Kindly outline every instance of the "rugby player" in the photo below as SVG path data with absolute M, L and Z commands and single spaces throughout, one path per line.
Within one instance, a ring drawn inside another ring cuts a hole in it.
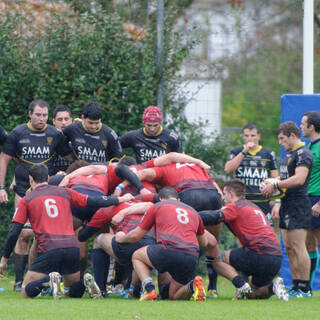
M 320 111 L 311 111 L 304 114 L 302 118 L 300 127 L 302 132 L 303 136 L 310 140 L 308 147 L 311 151 L 313 156 L 313 167 L 311 172 L 309 184 L 308 189 L 308 195 L 312 206 L 320 201 L 320 129 Z M 320 219 L 316 213 L 311 220 L 310 228 L 307 232 L 307 239 L 306 244 L 310 259 L 311 263 L 310 274 L 310 286 L 312 289 L 312 284 L 318 263 L 319 259 L 318 254 L 318 247 L 320 243 Z
M 203 168 L 199 166 L 197 159 L 191 157 L 192 164 L 188 162 L 184 163 L 179 162 L 168 164 L 167 165 L 166 156 L 153 159 L 147 162 L 149 168 L 138 172 L 137 175 L 141 181 L 147 180 L 154 183 L 158 183 L 162 187 L 167 186 L 171 186 L 178 192 L 180 200 L 189 205 L 197 211 L 206 210 L 216 210 L 220 208 L 222 203 L 221 198 L 221 191 L 219 187 Z M 207 265 L 209 281 L 207 297 L 216 298 L 218 297 L 217 288 L 217 272 L 213 269 L 212 265 L 209 261 Z M 216 226 L 208 226 L 207 229 L 209 231 L 218 239 L 222 224 Z M 188 161 L 188 159 L 184 159 L 184 155 L 179 156 L 182 161 Z
M 53 121 L 52 119 L 53 124 L 57 129 L 62 131 L 64 129 L 69 125 L 72 123 L 72 118 L 70 109 L 66 106 L 61 105 L 57 107 L 56 107 L 54 111 L 53 112 Z M 71 162 L 57 154 L 53 156 L 53 160 L 52 160 L 54 168 L 56 168 L 56 172 L 62 171 L 66 171 Z
M 141 163 L 157 157 L 161 156 L 170 152 L 183 152 L 180 137 L 174 132 L 166 128 L 162 127 L 162 112 L 157 106 L 148 106 L 143 113 L 142 120 L 144 127 L 136 130 L 129 131 L 120 137 L 120 142 L 123 148 L 130 148 L 134 151 L 137 162 Z
M 38 295 L 46 284 L 50 283 L 54 298 L 60 298 L 62 295 L 60 284 L 61 279 L 60 274 L 64 275 L 64 285 L 70 297 L 81 297 L 84 291 L 84 284 L 88 285 L 89 293 L 94 297 L 100 297 L 101 294 L 91 275 L 85 275 L 84 282 L 80 281 L 79 260 L 79 250 L 73 228 L 73 223 L 71 210 L 71 206 L 92 207 L 104 207 L 119 203 L 120 199 L 109 198 L 105 196 L 98 196 L 94 197 L 82 194 L 70 189 L 60 188 L 56 186 L 48 185 L 48 168 L 43 164 L 34 164 L 29 171 L 30 175 L 29 178 L 32 191 L 25 196 L 19 203 L 17 210 L 12 220 L 13 224 L 6 241 L 4 252 L 0 262 L 0 275 L 5 272 L 7 265 L 7 261 L 22 229 L 25 222 L 29 219 L 31 226 L 34 231 L 37 242 L 37 256 L 27 273 L 22 286 L 22 297 L 34 297 Z
M 280 271 L 282 256 L 281 247 L 272 228 L 268 223 L 266 217 L 260 208 L 245 198 L 245 185 L 239 180 L 235 179 L 227 182 L 224 187 L 224 200 L 226 205 L 218 211 L 203 211 L 199 212 L 205 226 L 225 222 L 241 243 L 242 247 L 228 250 L 223 253 L 223 261 L 231 265 L 234 269 L 252 277 L 250 282 L 253 292 L 247 286 L 238 289 L 234 300 L 245 297 L 256 299 L 265 299 L 274 294 L 280 299 L 287 301 L 288 295 L 284 287 L 283 281 L 279 276 L 272 284 L 272 281 Z
M 311 152 L 300 139 L 300 132 L 298 126 L 290 120 L 278 125 L 277 132 L 279 144 L 283 146 L 287 153 L 280 164 L 280 180 L 274 183 L 268 182 L 261 191 L 265 196 L 271 196 L 276 188 L 286 188 L 285 197 L 281 198 L 280 217 L 280 226 L 285 247 L 288 256 L 293 282 L 292 288 L 289 292 L 289 298 L 306 298 L 311 297 L 310 286 L 310 259 L 306 247 L 306 242 L 307 230 L 309 229 L 312 215 L 311 204 L 307 194 L 307 190 L 313 163 L 313 158 Z
M 112 207 L 99 209 L 88 223 L 79 232 L 78 237 L 80 241 L 86 241 L 89 237 L 98 232 L 102 227 L 111 223 L 114 225 L 115 231 L 123 231 L 126 233 L 135 228 L 139 224 L 143 213 L 153 204 L 136 200 L 132 200 Z M 102 233 L 97 237 L 99 248 L 103 249 L 107 254 L 115 259 L 121 266 L 116 271 L 115 286 L 123 281 L 124 276 L 131 279 L 132 265 L 131 260 L 133 252 L 146 245 L 155 244 L 155 240 L 154 233 L 150 232 L 138 242 L 133 244 L 120 244 L 116 242 L 113 233 Z M 127 284 L 124 288 L 125 290 L 123 294 L 129 293 L 130 282 L 127 281 Z M 106 275 L 102 282 L 105 288 L 107 280 Z M 117 222 L 116 221 L 115 217 L 118 217 Z
M 229 158 L 225 165 L 225 172 L 228 174 L 235 172 L 236 178 L 240 179 L 246 186 L 246 199 L 258 205 L 265 214 L 270 225 L 274 225 L 271 216 L 270 199 L 262 195 L 259 189 L 260 182 L 265 179 L 270 177 L 274 178 L 278 177 L 278 172 L 276 162 L 275 153 L 269 149 L 258 144 L 261 138 L 260 128 L 256 124 L 252 123 L 247 123 L 242 129 L 242 137 L 244 141 L 244 145 L 231 150 Z
M 71 142 L 74 159 L 81 159 L 90 163 L 94 162 L 101 163 L 105 163 L 114 158 L 119 160 L 123 155 L 122 149 L 117 134 L 112 129 L 101 122 L 102 114 L 102 110 L 99 104 L 95 102 L 89 102 L 84 108 L 81 116 L 82 122 L 73 123 L 65 128 L 63 132 L 66 137 L 66 140 Z
M 8 196 L 4 187 L 7 168 L 9 163 L 12 158 L 17 158 L 18 162 L 15 171 L 15 184 L 14 189 L 15 193 L 15 206 L 16 208 L 20 200 L 25 194 L 29 186 L 28 170 L 33 163 L 46 163 L 49 169 L 49 174 L 54 174 L 55 170 L 52 160 L 55 153 L 65 156 L 70 153 L 70 149 L 63 144 L 64 138 L 62 132 L 47 124 L 49 108 L 48 102 L 41 100 L 33 100 L 29 106 L 29 113 L 30 121 L 26 124 L 20 125 L 13 129 L 7 138 L 2 150 L 0 157 L 0 203 L 8 202 Z M 26 226 L 22 231 L 15 249 L 15 270 L 16 278 L 14 290 L 20 291 L 23 278 L 24 270 L 28 260 L 28 253 L 29 243 L 33 236 L 33 231 Z
M 194 277 L 198 262 L 199 252 L 199 243 L 205 246 L 207 243 L 202 222 L 198 214 L 190 207 L 178 201 L 178 193 L 171 187 L 161 188 L 159 194 L 160 202 L 150 207 L 144 216 L 138 227 L 126 234 L 121 231 L 116 233 L 116 241 L 119 243 L 129 243 L 139 241 L 150 230 L 152 226 L 155 226 L 157 244 L 146 246 L 134 252 L 132 259 L 133 266 L 139 278 L 142 282 L 145 291 L 139 300 L 157 300 L 157 295 L 151 275 L 150 267 L 156 269 L 160 272 L 168 272 L 172 277 L 169 289 L 169 299 L 189 299 L 194 291 L 196 291 L 195 301 L 205 300 L 205 294 L 202 280 L 199 276 Z
M 60 186 L 67 186 L 79 192 L 90 195 L 99 194 L 110 194 L 114 191 L 115 187 L 121 183 L 125 179 L 129 181 L 141 192 L 150 192 L 146 190 L 133 171 L 129 169 L 126 165 L 109 166 L 103 165 L 92 165 L 88 166 L 88 162 L 83 161 L 77 161 L 68 168 L 67 172 L 69 173 L 60 184 Z M 101 289 L 104 290 L 105 286 L 104 282 L 106 271 L 109 267 L 109 257 L 95 242 L 93 248 L 91 255 L 95 279 Z M 98 208 L 72 208 L 73 216 L 77 218 L 82 222 L 89 221 Z M 87 253 L 86 246 L 80 245 L 81 251 L 81 271 L 84 271 L 86 265 Z M 82 175 L 88 171 L 90 175 Z M 98 173 L 96 174 L 93 170 Z

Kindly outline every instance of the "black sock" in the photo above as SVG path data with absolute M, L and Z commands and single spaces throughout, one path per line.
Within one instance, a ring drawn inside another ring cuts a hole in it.
M 242 277 L 238 275 L 239 276 L 234 277 L 232 280 L 233 285 L 237 288 L 241 288 L 246 282 L 245 281 Z
M 135 284 L 133 292 L 133 297 L 138 298 L 140 298 L 140 293 L 142 289 L 142 285 L 140 280 L 139 282 Z
M 50 276 L 46 276 L 38 280 L 30 282 L 25 288 L 26 294 L 29 296 L 27 297 L 33 298 L 37 296 L 41 292 L 43 288 L 45 288 L 50 280 Z
M 211 290 L 216 290 L 217 286 L 217 279 L 218 275 L 216 271 L 214 269 L 212 265 L 212 262 L 209 261 L 210 259 L 210 257 L 206 257 L 208 261 L 207 264 L 206 262 L 207 267 L 209 283 L 208 286 L 208 291 Z
M 302 292 L 306 292 L 310 291 L 310 281 L 308 280 L 298 280 L 298 290 L 299 288 Z
M 14 268 L 15 278 L 15 282 L 23 281 L 24 274 L 25 268 L 28 262 L 28 255 L 22 255 L 14 253 Z
M 72 284 L 69 291 L 69 297 L 76 298 L 81 298 L 83 295 L 85 291 L 85 287 L 83 281 L 83 279 L 81 279 L 81 280 Z
M 292 290 L 297 290 L 298 289 L 298 285 L 299 281 L 298 279 L 293 279 L 292 282 Z
M 116 262 L 115 265 L 115 273 L 114 286 L 116 286 L 118 284 L 123 284 L 127 278 L 129 276 L 127 271 L 128 269 L 129 268 L 125 265 L 120 265 L 120 264 Z
M 102 291 L 106 290 L 106 285 L 108 274 L 110 259 L 109 255 L 103 250 L 99 248 L 100 249 L 93 249 L 91 255 L 92 262 L 94 273 L 94 277 L 96 282 L 98 286 Z

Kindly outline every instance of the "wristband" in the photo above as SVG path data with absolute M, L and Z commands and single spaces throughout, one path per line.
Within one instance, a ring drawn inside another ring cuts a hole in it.
M 124 189 L 124 186 L 121 184 L 119 184 L 119 186 L 118 184 L 116 188 L 120 188 L 118 189 L 122 190 Z
M 4 186 L 0 186 L 0 190 L 4 190 L 6 188 Z
M 281 200 L 279 199 L 275 199 L 274 202 L 276 204 L 280 204 L 281 202 Z

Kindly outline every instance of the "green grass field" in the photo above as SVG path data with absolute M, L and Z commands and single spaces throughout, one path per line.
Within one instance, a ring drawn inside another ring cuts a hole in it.
M 0 320 L 23 319 L 29 320 L 40 319 L 68 320 L 73 319 L 79 320 L 84 319 L 98 319 L 163 320 L 168 320 L 175 319 L 179 320 L 218 319 L 233 319 L 247 320 L 252 319 L 267 320 L 286 319 L 295 320 L 318 319 L 319 310 L 320 294 L 316 291 L 311 299 L 297 299 L 286 302 L 280 301 L 273 297 L 268 300 L 247 300 L 231 301 L 235 291 L 232 285 L 226 280 L 219 278 L 219 283 L 218 287 L 220 295 L 218 299 L 212 299 L 205 302 L 183 301 L 152 301 L 140 302 L 136 300 L 128 300 L 117 297 L 110 296 L 107 298 L 99 300 L 91 300 L 86 293 L 82 299 L 73 299 L 67 298 L 60 300 L 53 300 L 52 297 L 38 297 L 34 299 L 22 299 L 19 293 L 13 293 L 11 280 L 0 280 L 0 287 L 6 288 L 4 292 L 0 292 Z

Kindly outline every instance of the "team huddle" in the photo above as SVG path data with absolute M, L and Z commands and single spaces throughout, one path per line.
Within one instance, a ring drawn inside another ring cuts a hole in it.
M 0 202 L 8 202 L 8 196 L 4 186 L 8 164 L 14 158 L 16 162 L 15 177 L 10 187 L 15 193 L 15 212 L 0 263 L 0 274 L 4 275 L 9 257 L 13 251 L 16 277 L 14 290 L 21 291 L 22 297 L 35 297 L 42 294 L 49 288 L 54 298 L 65 296 L 80 298 L 86 290 L 92 298 L 106 297 L 110 261 L 116 261 L 114 285 L 123 284 L 123 296 L 143 300 L 172 299 L 203 301 L 218 297 L 217 282 L 218 274 L 231 281 L 235 288 L 235 299 L 267 299 L 273 295 L 282 300 L 310 297 L 310 261 L 305 244 L 311 218 L 320 212 L 319 198 L 315 197 L 312 210 L 307 192 L 313 161 L 312 153 L 300 142 L 300 130 L 294 123 L 288 122 L 280 125 L 277 132 L 279 141 L 288 152 L 278 172 L 274 152 L 259 145 L 260 134 L 257 125 L 249 124 L 243 128 L 244 146 L 231 150 L 225 169 L 226 173 L 236 172 L 237 179 L 228 180 L 221 189 L 208 173 L 210 167 L 201 160 L 184 154 L 179 135 L 163 127 L 161 110 L 154 106 L 147 107 L 142 116 L 143 128 L 128 132 L 119 138 L 113 129 L 101 123 L 102 110 L 98 103 L 92 102 L 85 105 L 81 118 L 72 122 L 70 110 L 64 106 L 57 107 L 53 114 L 53 126 L 47 124 L 49 106 L 44 100 L 35 100 L 29 106 L 30 122 L 16 127 L 8 136 L 0 126 L 0 142 L 3 146 L 0 158 Z M 288 292 L 279 274 L 282 258 L 281 247 L 272 226 L 273 221 L 278 215 L 292 272 L 293 286 Z M 219 235 L 224 222 L 240 243 L 241 247 L 219 252 Z M 301 127 L 303 132 L 307 131 L 312 142 L 310 131 L 320 132 L 320 117 L 318 113 L 305 114 Z M 202 279 L 197 273 L 200 256 L 205 253 L 209 282 L 207 293 Z M 94 238 L 91 252 L 93 275 L 86 273 L 89 238 Z M 276 190 L 283 190 L 280 207 L 279 201 L 269 202 Z M 136 158 L 125 156 L 121 148 L 131 148 Z M 27 262 L 30 266 L 24 277 L 24 270 Z M 157 289 L 151 270 L 157 277 Z M 319 117 L 316 124 L 308 120 Z

